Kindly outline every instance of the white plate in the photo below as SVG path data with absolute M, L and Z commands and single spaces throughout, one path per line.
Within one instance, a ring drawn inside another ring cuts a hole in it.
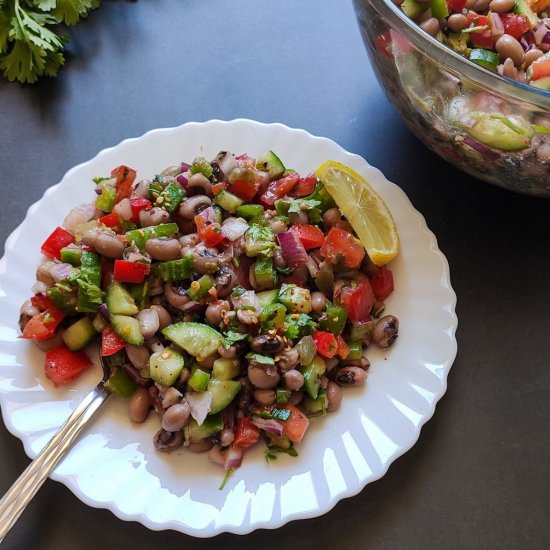
M 122 519 L 139 521 L 153 530 L 172 529 L 203 538 L 226 531 L 243 534 L 258 528 L 275 528 L 292 520 L 318 516 L 330 510 L 340 499 L 357 494 L 366 484 L 383 476 L 390 464 L 417 441 L 422 425 L 432 416 L 436 403 L 445 392 L 447 375 L 456 354 L 456 298 L 450 284 L 448 264 L 426 224 L 400 188 L 386 180 L 381 172 L 330 140 L 279 124 L 264 124 L 243 120 L 190 123 L 175 128 L 154 130 L 137 139 L 127 140 L 69 171 L 60 183 L 49 189 L 6 242 L 6 253 L 0 264 L 0 401 L 5 424 L 23 442 L 28 456 L 34 457 L 101 375 L 98 365 L 70 387 L 55 389 L 43 374 L 43 355 L 33 345 L 18 338 L 17 320 L 21 303 L 30 296 L 41 243 L 73 206 L 93 199 L 91 178 L 105 173 L 122 163 L 138 169 L 138 177 L 150 177 L 165 167 L 201 155 L 212 157 L 221 149 L 256 156 L 272 148 L 287 164 L 305 175 L 327 159 L 341 160 L 365 176 L 387 201 L 398 225 L 402 246 L 400 254 L 392 264 L 397 289 L 387 301 L 387 311 L 400 318 L 400 335 L 395 345 L 386 352 L 373 349 L 369 356 L 372 364 L 366 387 L 346 389 L 341 409 L 327 417 L 314 419 L 296 459 L 283 455 L 267 465 L 260 447 L 246 454 L 242 467 L 231 477 L 223 490 L 218 490 L 224 472 L 204 457 L 183 451 L 166 455 L 155 451 L 151 440 L 159 424 L 154 414 L 141 426 L 130 425 L 123 400 L 110 398 L 66 458 L 57 467 L 51 477 L 65 484 L 77 497 L 91 506 L 107 508 Z

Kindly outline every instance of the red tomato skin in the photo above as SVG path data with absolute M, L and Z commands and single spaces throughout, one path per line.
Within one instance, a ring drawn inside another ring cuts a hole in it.
M 293 172 L 274 181 L 270 182 L 266 191 L 260 196 L 259 201 L 265 206 L 272 207 L 275 201 L 291 193 L 293 189 L 298 182 L 300 178 L 299 174 Z
M 355 237 L 345 230 L 333 226 L 327 235 L 323 244 L 320 249 L 320 254 L 331 263 L 336 264 L 342 261 L 346 267 L 353 269 L 359 266 L 365 255 L 365 251 L 363 247 Z
M 127 198 L 131 195 L 132 185 L 135 180 L 137 173 L 135 170 L 124 165 L 121 165 L 111 171 L 111 177 L 116 178 L 116 190 L 115 203 L 119 203 L 122 199 Z
M 117 259 L 114 263 L 114 270 L 113 275 L 114 279 L 120 282 L 131 283 L 142 283 L 144 280 L 150 269 L 150 265 L 140 262 L 133 262 L 126 260 Z
M 456 13 L 461 13 L 464 8 L 466 4 L 466 0 L 447 0 L 447 3 L 449 8 L 451 12 Z
M 529 31 L 531 27 L 526 17 L 522 15 L 513 13 L 503 13 L 505 14 L 500 14 L 500 18 L 503 24 L 505 34 L 512 36 L 517 39 L 521 38 L 522 35 Z
M 46 310 L 52 307 L 55 307 L 51 299 L 44 293 L 38 293 L 31 297 L 31 301 L 32 305 L 36 307 L 42 311 Z
M 375 301 L 373 290 L 369 281 L 366 279 L 354 286 L 345 286 L 341 289 L 339 299 L 340 305 L 348 311 L 348 315 L 351 321 L 356 322 L 363 322 L 370 319 L 370 313 Z
M 255 182 L 250 182 L 243 180 L 237 180 L 233 182 L 229 185 L 228 190 L 230 192 L 242 199 L 249 202 L 255 197 L 257 193 L 261 183 L 261 179 L 259 177 Z
M 323 244 L 325 237 L 321 229 L 315 225 L 305 224 L 300 224 L 298 225 L 293 225 L 289 228 L 299 239 L 306 250 L 318 248 Z
M 305 197 L 309 195 L 313 192 L 318 180 L 315 176 L 308 176 L 306 177 L 301 177 L 293 189 L 291 195 L 296 198 L 300 198 Z
M 98 218 L 98 222 L 110 228 L 115 229 L 120 227 L 120 221 L 117 212 L 114 211 Z
M 73 380 L 92 365 L 92 363 L 86 354 L 82 351 L 74 352 L 69 350 L 66 346 L 62 345 L 47 352 L 45 356 L 45 374 L 56 386 L 66 384 Z
M 336 337 L 333 333 L 322 331 L 316 331 L 312 333 L 312 337 L 315 343 L 317 352 L 322 356 L 326 358 L 331 358 L 335 356 L 338 350 L 338 343 Z
M 309 420 L 305 414 L 296 407 L 290 403 L 283 404 L 278 404 L 277 407 L 283 409 L 289 410 L 291 414 L 287 421 L 281 423 L 283 426 L 283 435 L 285 436 L 294 443 L 300 443 L 302 440 L 306 432 L 309 425 Z
M 120 338 L 112 328 L 111 326 L 107 326 L 102 332 L 101 353 L 102 356 L 109 356 L 114 354 L 126 347 L 126 342 Z
M 60 259 L 61 255 L 60 254 L 61 249 L 75 242 L 74 236 L 62 227 L 58 226 L 48 237 L 41 246 L 41 253 L 51 259 Z
M 382 302 L 394 291 L 393 273 L 385 266 L 379 269 L 379 273 L 375 276 L 370 278 L 370 282 L 374 296 L 376 300 Z
M 65 316 L 65 314 L 53 306 L 40 313 L 32 317 L 25 326 L 22 333 L 22 338 L 34 340 L 46 340 L 52 338 L 55 334 L 56 328 Z
M 547 57 L 542 57 L 532 62 L 531 66 L 533 73 L 532 77 L 534 81 L 535 80 L 550 76 L 550 59 Z
M 129 199 L 132 212 L 132 216 L 131 221 L 138 223 L 139 221 L 139 214 L 142 210 L 147 211 L 152 208 L 152 203 L 147 199 L 143 197 L 132 197 Z
M 232 446 L 236 448 L 245 449 L 253 445 L 259 440 L 260 434 L 260 429 L 247 417 L 241 417 L 238 421 L 234 439 Z

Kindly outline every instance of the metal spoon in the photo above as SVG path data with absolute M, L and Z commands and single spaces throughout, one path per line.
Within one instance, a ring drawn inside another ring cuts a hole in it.
M 52 471 L 65 454 L 71 447 L 78 435 L 95 412 L 109 396 L 110 392 L 106 389 L 105 384 L 110 375 L 110 370 L 100 355 L 103 372 L 103 378 L 99 383 L 83 400 L 35 459 L 29 465 L 3 497 L 0 501 L 0 544 L 6 535 Z

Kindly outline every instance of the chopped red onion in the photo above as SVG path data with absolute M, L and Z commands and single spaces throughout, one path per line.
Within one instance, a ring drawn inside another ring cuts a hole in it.
M 198 425 L 202 425 L 211 408 L 212 400 L 212 393 L 208 390 L 203 392 L 188 392 L 184 395 L 190 407 L 191 411 L 191 416 L 197 421 Z
M 190 169 L 191 166 L 192 165 L 186 162 L 181 162 L 180 165 L 180 173 L 182 173 L 182 174 L 186 172 Z
M 106 304 L 103 303 L 98 306 L 98 311 L 106 321 L 110 321 L 108 309 Z
M 238 164 L 238 163 L 233 154 L 229 152 L 226 152 L 219 161 L 219 166 L 221 170 L 225 176 L 227 178 L 231 172 Z
M 231 241 L 234 241 L 243 235 L 249 227 L 248 223 L 244 220 L 240 218 L 230 217 L 223 222 L 221 232 L 224 237 Z
M 216 221 L 216 213 L 213 207 L 209 206 L 203 210 L 198 214 L 204 221 L 208 223 L 212 223 Z
M 317 264 L 314 259 L 309 256 L 308 255 L 308 259 L 306 265 L 310 274 L 312 278 L 316 278 L 318 276 L 319 272 L 319 268 Z
M 239 296 L 231 297 L 231 301 L 234 309 L 245 307 L 252 307 L 259 311 L 260 307 L 260 302 L 256 294 L 253 290 L 249 290 L 244 292 Z
M 160 394 L 162 398 L 162 402 L 163 408 L 167 409 L 171 406 L 178 403 L 183 395 L 179 390 L 172 386 L 161 390 Z
M 277 436 L 283 436 L 283 427 L 281 423 L 274 419 L 264 419 L 257 416 L 253 416 L 251 420 L 258 428 L 262 429 L 267 432 L 271 433 Z
M 47 270 L 56 283 L 63 280 L 67 279 L 74 268 L 70 264 L 66 263 L 57 263 L 51 262 L 49 265 Z
M 32 292 L 35 294 L 41 294 L 41 293 L 45 294 L 47 291 L 48 287 L 44 282 L 40 281 L 36 281 L 32 287 L 31 288 Z
M 496 37 L 497 36 L 502 36 L 504 33 L 504 26 L 500 17 L 498 13 L 490 11 L 489 13 L 489 17 L 491 28 L 491 35 Z
M 140 311 L 136 316 L 139 321 L 140 325 L 140 329 L 143 336 L 147 338 L 153 336 L 158 330 L 160 325 L 159 316 L 156 308 L 145 308 Z
M 72 233 L 81 225 L 88 222 L 94 217 L 95 211 L 95 207 L 91 204 L 82 204 L 71 209 L 68 214 L 65 218 L 62 225 L 68 231 Z
M 239 468 L 241 466 L 244 450 L 236 447 L 230 446 L 226 452 L 224 464 L 224 469 L 226 470 Z
M 281 250 L 288 267 L 293 268 L 308 264 L 307 263 L 309 258 L 303 245 L 297 236 L 291 230 L 277 234 L 277 238 L 281 247 Z
M 183 187 L 181 188 L 187 189 L 188 187 L 188 179 L 184 174 L 183 172 L 176 177 L 176 181 Z M 187 173 L 187 171 L 184 172 Z

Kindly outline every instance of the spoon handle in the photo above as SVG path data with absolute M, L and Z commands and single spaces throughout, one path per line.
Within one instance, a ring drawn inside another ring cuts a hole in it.
M 33 497 L 60 460 L 70 448 L 78 435 L 87 422 L 110 394 L 101 381 L 83 400 L 34 460 L 29 465 L 0 500 L 0 544 Z

